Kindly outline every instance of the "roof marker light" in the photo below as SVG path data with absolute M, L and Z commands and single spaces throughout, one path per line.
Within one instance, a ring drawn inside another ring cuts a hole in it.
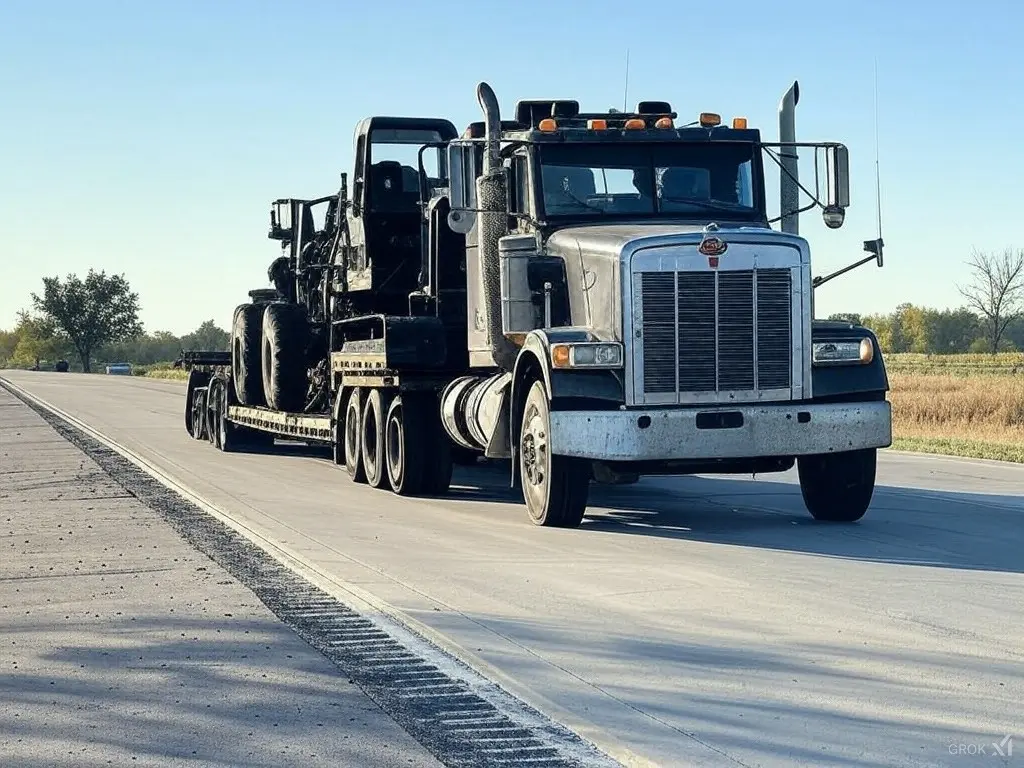
M 668 117 L 660 117 L 655 123 L 655 127 L 659 129 L 672 129 L 674 125 L 672 118 Z
M 720 115 L 713 113 L 701 113 L 699 117 L 699 122 L 702 127 L 714 127 L 720 125 L 721 121 Z
M 747 119 L 744 117 L 734 117 L 732 123 L 733 130 L 734 129 L 744 130 L 747 129 Z
M 646 124 L 644 120 L 640 118 L 630 118 L 624 124 L 624 128 L 627 130 L 641 130 L 646 128 Z
M 538 124 L 537 129 L 543 132 L 555 132 L 557 129 L 557 122 L 552 118 L 543 118 Z
M 587 125 L 589 130 L 607 130 L 607 120 L 603 119 L 589 119 Z

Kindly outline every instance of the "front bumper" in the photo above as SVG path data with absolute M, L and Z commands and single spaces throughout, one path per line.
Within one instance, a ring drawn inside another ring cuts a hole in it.
M 794 404 L 756 405 L 728 408 L 685 408 L 618 411 L 555 411 L 551 413 L 550 447 L 551 453 L 605 461 L 650 461 L 721 458 L 785 457 L 891 446 L 891 407 L 888 401 L 871 402 L 807 405 Z

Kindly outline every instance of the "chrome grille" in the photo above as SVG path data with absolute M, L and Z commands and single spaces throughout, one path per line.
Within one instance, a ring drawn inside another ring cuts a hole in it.
M 644 394 L 652 395 L 722 391 L 743 392 L 790 388 L 792 378 L 791 273 L 788 268 L 773 269 L 688 272 L 643 272 L 638 275 L 641 282 L 643 379 Z
M 791 374 L 792 316 L 791 312 L 792 292 L 790 271 L 783 269 L 767 269 L 757 271 L 757 365 L 758 387 L 762 389 L 783 389 L 791 386 Z

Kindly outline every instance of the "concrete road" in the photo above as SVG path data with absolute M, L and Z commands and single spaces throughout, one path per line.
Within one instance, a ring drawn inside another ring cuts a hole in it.
M 106 765 L 189 766 L 349 766 L 367 768 L 441 768 L 441 764 L 332 664 L 294 634 L 231 575 L 185 543 L 163 519 L 120 486 L 92 460 L 5 389 L 0 389 L 0 623 L 4 639 L 0 652 L 0 765 L 21 767 Z
M 113 377 L 5 372 L 4 376 L 151 461 L 214 505 L 339 580 L 379 600 L 516 693 L 625 761 L 640 765 L 853 766 L 1024 765 L 1024 467 L 891 453 L 883 455 L 873 507 L 858 525 L 816 525 L 804 511 L 793 473 L 758 478 L 700 477 L 643 480 L 638 486 L 594 489 L 591 512 L 580 530 L 554 531 L 533 527 L 499 472 L 461 472 L 449 499 L 409 500 L 350 483 L 342 470 L 309 451 L 281 449 L 277 455 L 227 455 L 189 439 L 183 428 L 183 384 Z M 1017 736 L 1016 753 L 999 758 L 994 742 L 1004 754 Z

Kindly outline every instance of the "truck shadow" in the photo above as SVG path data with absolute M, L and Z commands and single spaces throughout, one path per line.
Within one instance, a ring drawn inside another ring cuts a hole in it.
M 878 484 L 866 516 L 854 524 L 823 523 L 811 519 L 791 472 L 770 479 L 714 476 L 648 477 L 633 485 L 612 486 L 592 483 L 588 511 L 580 530 L 596 535 L 613 534 L 687 540 L 885 563 L 1020 573 L 1024 573 L 1024 503 L 1020 496 L 915 489 Z M 522 505 L 521 492 L 508 487 L 508 466 L 497 465 L 456 469 L 456 479 L 461 487 L 453 488 L 448 498 Z

